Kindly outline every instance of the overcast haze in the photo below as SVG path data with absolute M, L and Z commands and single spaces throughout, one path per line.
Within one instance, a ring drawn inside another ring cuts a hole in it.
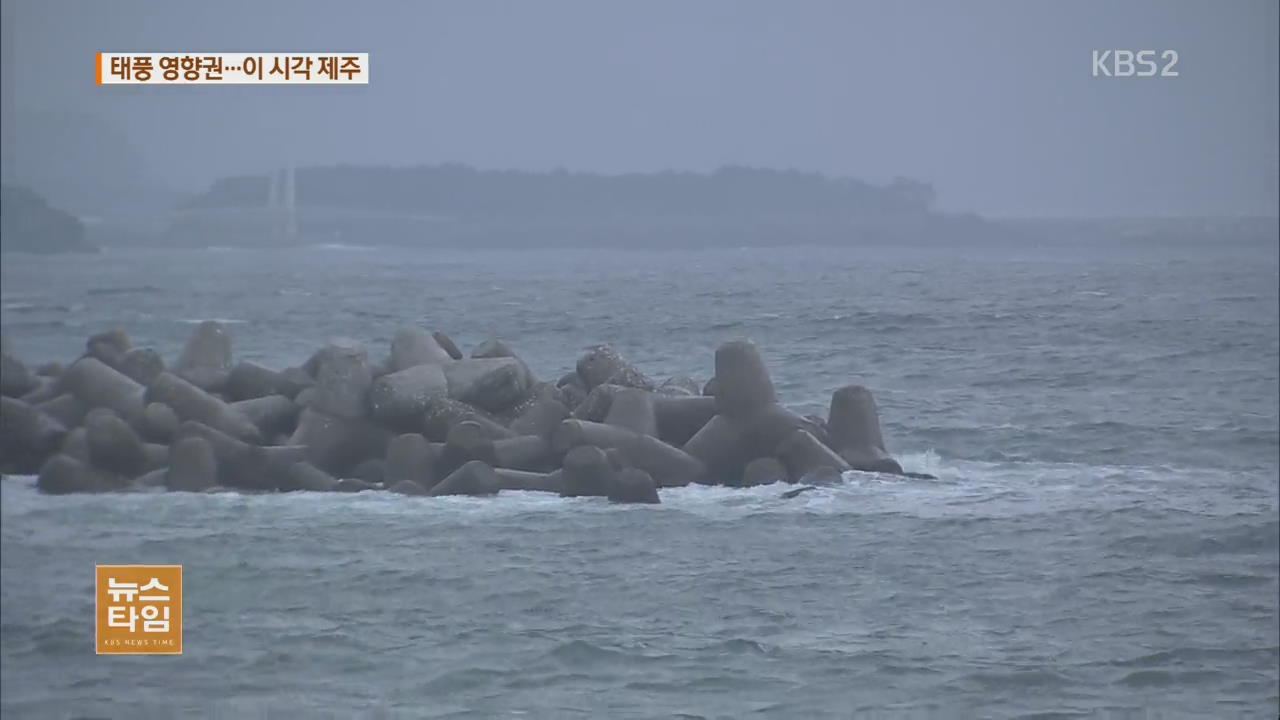
M 429 164 L 452 161 L 483 167 L 604 171 L 709 170 L 726 163 L 809 170 L 879 181 L 903 175 L 935 183 L 942 208 L 996 215 L 1181 215 L 1277 213 L 1277 3 L 1273 0 L 1217 2 L 458 2 L 440 3 L 226 2 L 222 3 L 4 1 L 5 158 L 13 175 L 14 112 L 77 111 L 103 118 L 135 145 L 149 181 L 193 191 L 222 175 L 260 171 L 277 163 Z M 367 88 L 299 87 L 97 87 L 92 80 L 94 52 L 127 51 L 342 51 L 371 53 L 371 83 Z M 1179 78 L 1092 78 L 1092 49 L 1177 50 Z

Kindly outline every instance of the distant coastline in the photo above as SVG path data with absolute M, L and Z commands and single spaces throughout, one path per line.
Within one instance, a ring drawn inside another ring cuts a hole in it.
M 991 221 L 1034 237 L 1069 243 L 1108 242 L 1112 241 L 1153 242 L 1176 244 L 1214 241 L 1244 244 L 1277 243 L 1280 239 L 1280 218 L 1272 216 L 1212 216 L 1208 217 L 1109 217 L 1087 218 L 1051 217 L 1025 218 L 996 218 Z
M 259 245 L 338 243 L 454 247 L 532 248 L 537 247 L 694 247 L 787 245 L 830 245 L 975 239 L 1005 232 L 974 214 L 945 214 L 934 209 L 935 193 L 930 184 L 904 178 L 882 185 L 809 173 L 728 166 L 711 173 L 668 172 L 644 174 L 604 175 L 557 171 L 545 173 L 477 170 L 460 164 L 401 168 L 341 166 L 296 169 L 296 188 L 286 192 L 296 199 L 290 234 L 281 233 L 281 206 L 272 200 L 281 196 L 269 175 L 224 177 L 177 210 L 164 235 L 174 245 L 238 244 Z
M 902 178 L 883 185 L 796 171 L 728 167 L 709 173 L 671 172 L 610 175 L 556 171 L 542 173 L 480 170 L 459 164 L 409 167 L 337 166 L 296 168 L 287 190 L 280 184 L 281 173 L 221 177 L 199 194 L 163 200 L 155 209 L 134 208 L 79 218 L 54 208 L 28 188 L 6 185 L 4 250 L 30 252 L 93 252 L 99 247 L 205 248 L 210 247 L 270 248 L 332 245 L 434 248 L 543 249 L 555 248 L 666 249 L 801 246 L 885 246 L 957 247 L 972 244 L 1044 245 L 1221 243 L 1267 246 L 1280 244 L 1280 220 L 1275 217 L 1056 218 L 1052 217 L 991 217 L 939 210 L 930 184 Z M 39 220 L 14 220 L 23 213 Z

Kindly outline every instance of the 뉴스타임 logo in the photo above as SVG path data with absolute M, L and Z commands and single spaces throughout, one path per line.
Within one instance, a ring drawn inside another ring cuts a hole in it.
M 96 650 L 98 654 L 182 654 L 182 565 L 96 565 Z

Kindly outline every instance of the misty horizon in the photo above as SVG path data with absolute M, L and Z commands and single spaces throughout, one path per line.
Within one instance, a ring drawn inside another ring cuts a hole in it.
M 1161 217 L 1276 216 L 1278 201 L 1276 5 L 1272 3 L 1020 3 L 799 4 L 600 5 L 571 3 L 396 5 L 394 13 L 315 4 L 229 5 L 173 8 L 161 3 L 6 2 L 4 8 L 5 181 L 30 181 L 33 168 L 93 187 L 130 184 L 176 194 L 200 193 L 227 176 L 262 174 L 278 166 L 432 166 L 456 162 L 480 169 L 601 174 L 708 172 L 727 166 L 794 170 L 882 185 L 902 176 L 936 187 L 939 210 L 997 217 Z M 371 84 L 363 87 L 102 87 L 92 84 L 92 54 L 112 50 L 234 51 L 345 50 L 371 53 Z M 1174 48 L 1180 59 L 1177 78 L 1107 78 L 1090 76 L 1090 52 L 1102 48 Z

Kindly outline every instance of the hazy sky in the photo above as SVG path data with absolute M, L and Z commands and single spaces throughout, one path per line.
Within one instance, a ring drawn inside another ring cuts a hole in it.
M 943 207 L 999 215 L 1277 214 L 1278 16 L 1276 0 L 984 2 L 961 1 L 581 2 L 235 2 L 4 0 L 6 95 L 19 110 L 76 109 L 107 117 L 139 147 L 153 178 L 196 189 L 222 174 L 254 172 L 282 162 L 413 164 L 458 161 L 482 167 L 605 171 L 708 170 L 724 164 L 795 168 L 883 181 L 899 175 L 934 181 Z M 92 82 L 94 52 L 127 51 L 339 51 L 371 53 L 369 87 L 98 87 Z M 1092 49 L 1177 50 L 1177 78 L 1092 78 Z

